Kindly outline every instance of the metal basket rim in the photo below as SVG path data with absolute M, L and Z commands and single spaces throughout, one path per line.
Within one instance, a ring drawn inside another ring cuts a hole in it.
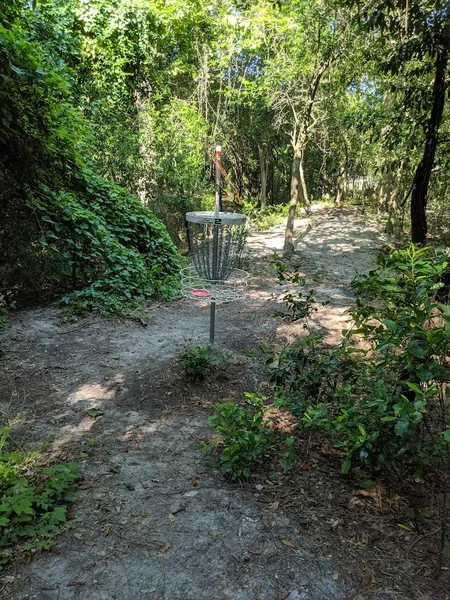
M 250 273 L 241 269 L 235 268 L 231 269 L 230 276 L 225 279 L 208 279 L 199 274 L 195 266 L 191 265 L 180 270 L 181 279 L 195 279 L 200 282 L 204 282 L 209 285 L 214 285 L 218 286 L 222 285 L 226 285 L 229 280 L 246 282 L 250 277 Z M 237 283 L 229 282 L 228 286 L 229 285 L 240 285 Z
M 218 218 L 214 212 L 206 211 L 195 211 L 193 212 L 189 212 L 185 214 L 185 218 L 188 223 L 230 225 L 246 225 L 249 219 L 247 216 L 240 213 L 223 212 L 219 212 Z M 216 221 L 220 220 L 220 222 Z

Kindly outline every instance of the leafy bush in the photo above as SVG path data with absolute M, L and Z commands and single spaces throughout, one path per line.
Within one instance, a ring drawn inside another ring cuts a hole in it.
M 214 412 L 209 421 L 212 427 L 220 434 L 220 440 L 213 440 L 209 443 L 203 442 L 202 449 L 211 453 L 216 459 L 218 467 L 224 474 L 232 479 L 248 478 L 255 466 L 262 462 L 269 451 L 273 447 L 276 440 L 274 431 L 267 427 L 268 422 L 266 417 L 263 399 L 257 395 L 247 394 L 251 401 L 252 408 L 244 408 L 232 403 L 219 403 L 214 406 Z
M 24 550 L 50 549 L 54 537 L 66 521 L 67 503 L 74 501 L 73 485 L 78 477 L 76 464 L 61 464 L 44 467 L 37 466 L 38 454 L 25 455 L 8 449 L 11 429 L 3 426 L 0 430 L 0 563 L 7 563 L 11 558 L 14 547 Z
M 126 308 L 140 303 L 151 296 L 158 294 L 167 300 L 173 299 L 179 293 L 178 274 L 180 266 L 178 254 L 163 224 L 136 198 L 120 187 L 104 181 L 85 169 L 78 173 L 75 180 L 82 191 L 77 193 L 53 193 L 48 190 L 52 203 L 35 201 L 34 205 L 43 213 L 41 219 L 46 223 L 46 230 L 40 241 L 41 245 L 51 253 L 63 258 L 64 262 L 56 276 L 65 279 L 71 278 L 73 286 L 82 288 L 63 298 L 62 302 L 74 312 L 97 309 L 103 312 L 122 312 Z
M 280 317 L 286 321 L 291 322 L 303 319 L 305 329 L 309 329 L 308 320 L 317 309 L 315 306 L 315 292 L 311 289 L 307 289 L 307 283 L 306 278 L 294 271 L 288 271 L 286 261 L 275 254 L 272 259 L 272 266 L 276 271 L 280 285 L 287 285 L 288 287 L 281 295 L 279 299 L 285 304 L 286 311 L 275 311 L 274 316 Z
M 351 312 L 354 323 L 340 347 L 333 350 L 321 348 L 310 335 L 299 344 L 286 350 L 280 357 L 273 377 L 278 389 L 278 402 L 302 416 L 303 423 L 331 437 L 336 447 L 341 448 L 345 455 L 342 471 L 349 472 L 353 460 L 358 459 L 373 468 L 383 469 L 395 466 L 408 469 L 423 470 L 434 464 L 445 464 L 450 438 L 449 419 L 447 412 L 450 378 L 448 358 L 450 347 L 450 307 L 436 300 L 436 294 L 441 293 L 448 266 L 446 253 L 443 249 L 423 248 L 410 245 L 398 250 L 388 250 L 380 255 L 375 269 L 354 283 L 357 296 L 356 306 Z
M 183 355 L 183 360 L 186 373 L 189 377 L 195 381 L 203 381 L 215 368 L 222 367 L 229 363 L 232 359 L 232 354 L 230 351 L 217 349 L 210 346 L 190 346 Z
M 179 267 L 177 252 L 163 225 L 137 198 L 118 186 L 103 180 L 85 167 L 78 150 L 86 123 L 73 103 L 71 75 L 62 62 L 49 55 L 42 45 L 29 39 L 27 18 L 30 11 L 23 11 L 10 21 L 3 17 L 3 7 L 0 11 L 0 120 L 3 124 L 0 142 L 0 171 L 3 183 L 1 196 L 5 225 L 0 246 L 1 253 L 0 274 L 5 288 L 19 292 L 24 288 L 57 290 L 58 294 L 72 292 L 64 297 L 63 304 L 75 313 L 95 309 L 103 312 L 122 311 L 139 304 L 152 295 L 158 294 L 167 299 L 173 298 L 178 292 L 177 274 Z
M 263 231 L 281 223 L 287 218 L 288 206 L 284 204 L 276 205 L 267 205 L 264 207 L 260 207 L 256 202 L 248 200 L 244 200 L 242 208 L 242 212 L 250 218 L 250 225 L 254 230 Z

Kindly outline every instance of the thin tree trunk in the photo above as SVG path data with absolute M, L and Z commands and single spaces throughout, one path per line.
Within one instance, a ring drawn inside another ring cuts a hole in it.
M 386 232 L 390 235 L 394 234 L 398 231 L 399 227 L 399 223 L 398 214 L 399 211 L 397 186 L 390 195 L 388 201 L 388 218 L 386 226 Z
M 265 155 L 264 148 L 262 144 L 258 144 L 260 165 L 260 177 L 261 189 L 260 202 L 261 208 L 265 207 L 267 203 L 267 190 L 268 168 L 268 162 Z
M 319 66 L 311 82 L 306 99 L 305 106 L 305 110 L 299 130 L 297 138 L 294 144 L 294 154 L 292 168 L 289 209 L 285 235 L 284 250 L 283 248 L 284 255 L 288 257 L 294 253 L 293 239 L 294 223 L 297 205 L 299 200 L 305 207 L 309 206 L 309 203 L 303 169 L 303 162 L 312 115 L 313 108 L 319 86 L 322 78 L 325 73 L 331 66 L 336 58 L 336 56 L 330 56 L 330 58 Z
M 284 249 L 284 253 L 286 256 L 290 256 L 294 253 L 293 237 L 296 212 L 298 202 L 304 205 L 308 205 L 308 200 L 307 196 L 303 170 L 303 151 L 297 147 L 294 152 L 294 157 L 292 166 L 290 202 L 285 234 Z
M 310 202 L 307 190 L 303 166 L 303 158 L 300 162 L 299 170 L 300 182 L 300 200 L 307 210 L 308 210 L 310 206 Z
M 391 193 L 390 187 L 386 180 L 382 180 L 382 181 L 378 190 L 377 214 L 379 218 L 380 217 L 387 212 L 387 208 L 389 204 L 390 196 L 390 191 Z
M 416 170 L 414 178 L 411 199 L 411 242 L 422 244 L 426 243 L 427 231 L 427 217 L 426 212 L 428 196 L 428 188 L 435 157 L 436 148 L 438 143 L 438 135 L 445 103 L 446 81 L 446 73 L 448 62 L 450 39 L 449 31 L 444 33 L 441 37 L 435 60 L 435 76 L 433 90 L 433 103 L 427 129 L 424 152 L 422 159 Z
M 345 165 L 340 169 L 337 178 L 337 183 L 335 199 L 335 205 L 340 206 L 343 198 L 347 197 L 348 185 L 348 176 Z

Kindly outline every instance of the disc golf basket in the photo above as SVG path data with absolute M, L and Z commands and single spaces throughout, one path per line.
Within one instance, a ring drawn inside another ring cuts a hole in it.
M 220 211 L 220 195 L 221 149 L 218 145 L 215 155 L 216 183 L 215 198 L 215 212 L 187 212 L 186 219 L 189 249 L 193 265 L 181 270 L 182 294 L 191 300 L 210 303 L 210 344 L 214 344 L 215 330 L 215 314 L 216 304 L 225 303 L 245 298 L 249 274 L 238 268 L 247 233 L 248 216 L 240 214 Z

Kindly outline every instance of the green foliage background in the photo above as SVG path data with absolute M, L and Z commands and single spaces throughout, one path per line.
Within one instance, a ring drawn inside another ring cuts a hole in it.
M 103 179 L 87 168 L 79 150 L 83 133 L 87 126 L 84 117 L 74 102 L 72 77 L 63 62 L 53 57 L 43 45 L 31 40 L 26 30 L 28 15 L 11 9 L 2 11 L 0 29 L 0 97 L 0 121 L 2 125 L 0 143 L 0 170 L 3 181 L 1 199 L 5 217 L 1 239 L 2 261 L 0 267 L 4 288 L 47 288 L 71 292 L 62 300 L 74 310 L 99 309 L 103 311 L 122 310 L 156 294 L 171 299 L 177 292 L 178 254 L 164 226 L 145 205 L 125 189 Z
M 12 298 L 43 289 L 49 297 L 64 295 L 75 309 L 119 310 L 158 292 L 170 298 L 176 290 L 177 253 L 155 216 L 163 221 L 174 244 L 185 251 L 184 213 L 188 210 L 210 208 L 212 193 L 212 155 L 217 142 L 224 147 L 226 209 L 241 203 L 263 227 L 283 211 L 295 186 L 295 161 L 301 160 L 305 199 L 356 203 L 376 210 L 390 231 L 403 235 L 409 224 L 407 215 L 414 176 L 428 143 L 437 51 L 450 45 L 450 16 L 447 3 L 419 2 L 410 7 L 398 1 L 298 0 L 278 2 L 260 0 L 256 2 L 184 0 L 90 0 L 14 0 L 0 7 L 0 198 L 4 216 L 0 240 L 2 294 Z M 449 137 L 450 125 L 448 105 L 444 107 L 427 196 L 432 230 L 448 240 Z

